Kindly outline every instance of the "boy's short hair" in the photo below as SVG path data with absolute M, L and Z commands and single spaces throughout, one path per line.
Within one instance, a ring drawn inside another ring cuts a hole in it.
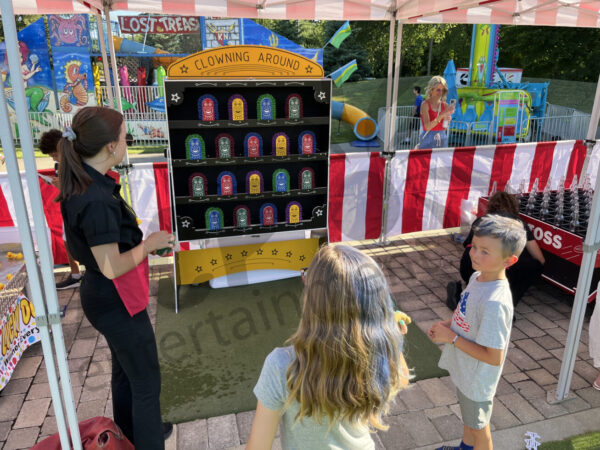
M 58 143 L 62 136 L 62 132 L 57 129 L 52 129 L 45 132 L 41 135 L 39 146 L 39 150 L 45 155 L 49 155 L 58 151 Z
M 422 92 L 421 91 L 421 90 L 420 86 L 414 86 L 413 89 L 418 93 Z
M 523 250 L 526 244 L 526 232 L 522 223 L 518 220 L 495 214 L 489 214 L 482 217 L 478 224 L 475 225 L 473 230 L 474 236 L 481 237 L 489 237 L 501 240 L 501 243 L 503 256 L 507 257 L 513 255 L 519 256 Z

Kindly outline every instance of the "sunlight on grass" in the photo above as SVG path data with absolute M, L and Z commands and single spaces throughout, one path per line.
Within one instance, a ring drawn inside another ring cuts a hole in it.
M 595 450 L 600 449 L 600 432 L 591 432 L 561 441 L 554 441 L 542 444 L 539 448 L 539 450 Z

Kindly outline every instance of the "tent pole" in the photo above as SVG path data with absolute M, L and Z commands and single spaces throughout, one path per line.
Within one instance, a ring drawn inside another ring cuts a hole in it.
M 112 32 L 112 28 L 110 18 L 110 7 L 106 2 L 104 5 L 104 13 L 106 22 L 108 43 L 111 56 L 111 64 L 113 76 L 113 81 L 115 88 L 115 92 L 117 107 L 118 111 L 123 115 L 122 100 L 118 78 L 118 73 L 116 61 L 116 54 L 114 46 L 114 42 Z M 121 184 L 123 185 L 122 194 L 126 202 L 130 205 L 129 185 L 128 181 L 129 163 L 128 149 L 126 148 L 124 159 L 122 163 L 125 167 L 123 171 L 121 171 Z
M 386 95 L 386 111 L 385 122 L 384 145 L 384 152 L 390 152 L 390 142 L 389 137 L 390 135 L 391 107 L 392 89 L 394 48 L 395 26 L 395 21 L 392 17 L 390 21 L 389 41 L 388 58 L 387 86 Z
M 397 102 L 399 86 L 399 73 L 401 53 L 401 46 L 403 25 L 399 20 L 398 22 L 395 63 L 394 66 L 394 72 L 392 102 L 391 108 L 386 108 L 386 132 L 389 131 L 386 135 L 388 142 L 384 156 L 386 160 L 384 175 L 384 194 L 383 205 L 381 234 L 379 240 L 381 244 L 387 243 L 387 222 L 388 210 L 387 206 L 389 201 L 390 191 L 390 182 L 391 178 L 390 171 L 390 160 L 393 158 L 395 150 L 395 137 L 397 126 Z M 389 84 L 390 76 L 388 67 L 388 97 L 389 95 Z M 393 42 L 393 35 L 389 41 Z M 389 45 L 391 50 L 392 44 Z
M 583 254 L 568 332 L 555 397 L 557 402 L 564 400 L 568 397 L 578 348 L 587 304 L 587 299 L 593 274 L 597 251 L 600 244 L 599 228 L 600 214 L 600 174 L 597 175 L 591 211 L 583 247 Z M 600 117 L 600 76 L 599 78 L 586 141 L 587 153 L 581 175 L 585 176 L 592 149 L 595 142 L 595 137 Z
M 21 183 L 19 169 L 15 153 L 13 136 L 9 126 L 0 128 L 0 139 L 4 152 L 10 188 L 13 199 L 19 232 L 27 269 L 29 286 L 29 298 L 34 304 L 38 321 L 36 323 L 40 331 L 42 348 L 47 372 L 49 385 L 61 444 L 63 448 L 70 448 L 69 443 L 66 424 L 52 348 L 52 343 L 48 327 L 41 324 L 39 318 L 46 315 L 46 309 L 44 304 L 38 269 L 34 262 L 36 259 L 31 231 L 25 207 L 25 200 Z M 2 80 L 0 80 L 0 123 L 9 123 L 9 117 Z
M 114 108 L 114 98 L 112 90 L 112 85 L 109 66 L 106 51 L 106 44 L 104 36 L 104 29 L 102 15 L 97 9 L 95 15 L 98 29 L 100 48 L 102 56 L 103 68 L 105 76 L 105 82 L 107 95 L 108 99 L 108 103 L 111 108 Z
M 586 144 L 587 150 L 586 155 L 582 169 L 581 174 L 581 178 L 585 178 L 587 171 L 588 166 L 591 155 L 592 149 L 595 144 L 595 140 L 597 132 L 598 125 L 600 120 L 600 76 L 599 76 L 594 102 L 589 124 L 588 129 L 586 136 Z
M 380 235 L 377 241 L 379 245 L 384 245 L 386 242 L 385 232 L 386 228 L 387 204 L 389 195 L 388 191 L 389 177 L 388 169 L 390 156 L 390 139 L 391 105 L 393 66 L 393 57 L 395 25 L 395 21 L 392 15 L 390 23 L 388 58 L 388 65 L 387 84 L 386 97 L 385 120 L 384 137 L 383 135 L 384 147 L 383 156 L 386 160 L 384 170 L 383 191 L 382 214 L 380 229 Z
M 34 149 L 26 100 L 24 82 L 21 71 L 21 57 L 17 44 L 18 40 L 13 8 L 12 0 L 0 0 L 0 7 L 3 17 L 2 21 L 6 43 L 6 54 L 8 60 L 23 157 L 34 225 L 39 252 L 39 269 L 33 246 L 19 172 L 9 127 L 0 127 L 2 135 L 2 142 L 8 162 L 12 168 L 8 173 L 11 189 L 19 201 L 14 202 L 20 225 L 19 229 L 26 258 L 27 271 L 32 291 L 32 300 L 38 313 L 37 320 L 42 336 L 42 343 L 56 415 L 63 448 L 70 448 L 61 404 L 59 386 L 54 371 L 54 362 L 51 350 L 51 342 L 48 328 L 51 327 L 65 406 L 75 450 L 81 450 L 81 442 L 61 324 L 60 315 L 52 265 L 53 258 L 46 234 L 46 226 L 34 153 Z M 0 84 L 2 101 L 0 106 L 3 123 L 8 123 L 8 112 L 5 101 L 3 88 Z M 47 316 L 44 302 L 44 297 L 48 308 Z M 40 271 L 42 278 L 40 282 Z

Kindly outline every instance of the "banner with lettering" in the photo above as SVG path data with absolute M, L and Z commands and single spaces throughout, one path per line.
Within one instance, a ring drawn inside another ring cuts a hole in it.
M 33 344 L 41 340 L 39 329 L 36 325 L 34 305 L 21 292 L 0 320 L 0 340 L 1 344 L 0 367 L 0 391 L 4 388 L 9 381 L 24 351 Z
M 118 16 L 120 29 L 122 33 L 128 33 L 135 34 L 139 33 L 160 34 L 191 34 L 200 32 L 200 21 L 198 17 L 190 16 L 177 16 L 169 15 L 159 16 L 155 15 L 151 16 L 142 15 L 138 16 Z

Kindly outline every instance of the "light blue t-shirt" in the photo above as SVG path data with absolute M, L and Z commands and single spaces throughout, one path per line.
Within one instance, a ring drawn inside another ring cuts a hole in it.
M 306 418 L 295 424 L 295 419 L 299 409 L 299 403 L 294 400 L 282 416 L 280 425 L 282 449 L 287 450 L 331 450 L 374 450 L 374 443 L 366 426 L 355 425 L 348 422 L 336 422 L 329 431 L 329 420 L 325 417 L 320 424 L 311 418 Z M 277 411 L 282 409 L 289 394 L 286 385 L 286 375 L 288 367 L 295 358 L 295 353 L 292 347 L 275 348 L 266 358 L 258 381 L 254 389 L 254 394 L 261 403 L 270 410 Z
M 477 402 L 487 401 L 493 399 L 500 378 L 510 339 L 510 333 L 512 325 L 513 311 L 512 295 L 507 279 L 485 282 L 476 281 L 481 272 L 475 272 L 471 277 L 467 286 L 461 294 L 460 301 L 453 315 L 451 322 L 451 329 L 461 337 L 486 347 L 504 350 L 504 358 L 500 366 L 494 366 L 478 360 L 468 355 L 451 344 L 445 344 L 439 363 L 439 367 L 446 369 L 457 388 L 468 398 Z

